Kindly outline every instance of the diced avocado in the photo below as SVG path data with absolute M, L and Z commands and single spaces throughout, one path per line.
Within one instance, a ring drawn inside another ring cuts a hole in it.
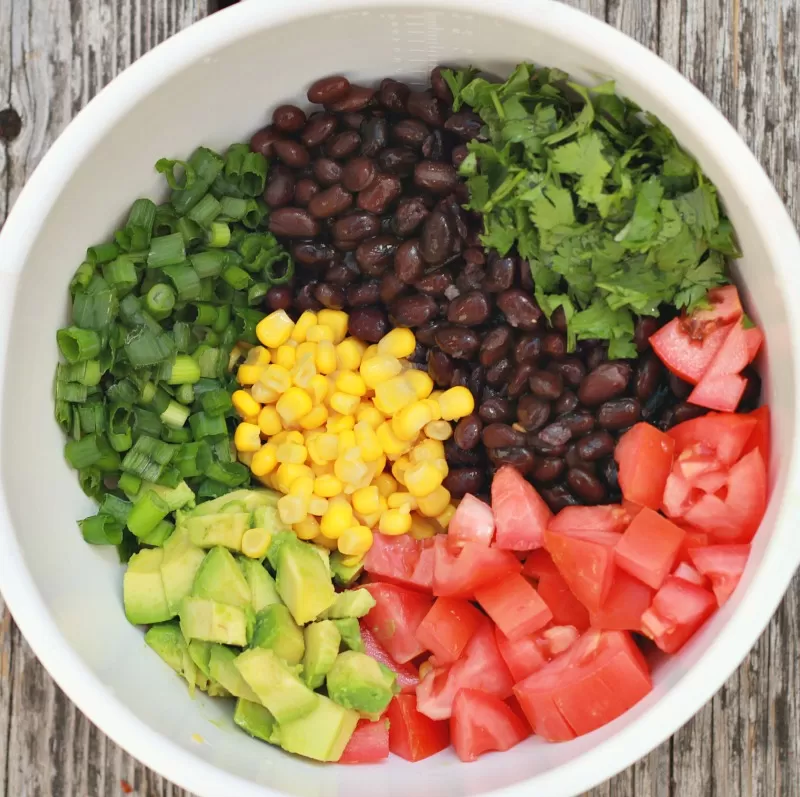
M 312 712 L 319 697 L 301 682 L 296 672 L 297 668 L 291 668 L 280 659 L 272 650 L 260 648 L 251 648 L 237 657 L 235 665 L 244 679 L 279 724 L 289 723 Z
M 280 602 L 274 580 L 261 562 L 243 557 L 239 557 L 239 564 L 249 586 L 251 595 L 251 605 L 256 614 L 268 606 Z
M 344 586 L 348 586 L 356 581 L 363 571 L 363 561 L 356 565 L 348 567 L 343 562 L 345 556 L 338 551 L 334 551 L 330 557 L 330 566 L 332 575 L 337 584 Z
M 337 761 L 341 756 L 356 727 L 359 717 L 357 712 L 344 708 L 326 697 L 319 695 L 313 711 L 305 716 L 294 721 L 280 724 L 274 729 L 271 739 L 279 744 L 284 750 L 320 761 Z
M 297 538 L 293 531 L 288 530 L 273 534 L 267 554 L 267 559 L 272 570 L 277 570 L 279 553 L 284 544 L 297 542 Z
M 189 654 L 186 642 L 178 625 L 175 621 L 153 625 L 145 635 L 145 643 L 158 654 L 171 668 L 188 682 L 191 688 L 198 684 L 198 674 L 202 678 Z
M 152 624 L 170 620 L 174 615 L 169 608 L 161 575 L 161 566 L 165 552 L 160 548 L 143 549 L 131 557 L 124 575 L 123 586 L 124 609 L 127 619 L 133 624 Z
M 275 726 L 275 719 L 268 710 L 259 703 L 239 698 L 237 701 L 234 713 L 234 722 L 247 733 L 254 737 L 269 743 Z
M 234 645 L 244 647 L 247 643 L 247 619 L 245 611 L 240 607 L 219 603 L 205 598 L 187 597 L 182 604 L 180 614 L 180 625 L 185 638 Z
M 310 545 L 317 553 L 325 566 L 328 578 L 330 579 L 332 578 L 330 566 L 330 551 L 318 545 L 312 544 Z
M 377 603 L 367 589 L 358 589 L 345 591 L 337 594 L 335 600 L 326 613 L 329 619 L 354 618 L 359 618 L 365 616 Z
M 207 678 L 210 677 L 210 657 L 211 649 L 214 643 L 207 642 L 201 640 L 193 639 L 188 642 L 188 650 L 190 656 L 197 667 Z
M 324 683 L 325 677 L 330 670 L 338 655 L 341 641 L 341 636 L 334 622 L 329 620 L 324 620 L 307 625 L 303 631 L 305 642 L 305 651 L 302 662 L 304 682 L 312 689 L 317 689 Z
M 193 543 L 202 548 L 211 548 L 217 546 L 222 546 L 235 551 L 241 551 L 243 534 L 250 528 L 251 515 L 248 511 L 239 513 L 230 513 L 208 514 L 197 516 L 190 516 L 182 519 L 183 526 L 188 529 Z
M 161 567 L 161 576 L 170 612 L 175 616 L 179 611 L 183 599 L 190 594 L 197 573 L 206 555 L 205 551 L 192 543 L 188 531 L 184 528 L 177 528 L 164 546 L 163 551 L 164 555 Z
M 217 514 L 225 511 L 226 506 L 235 502 L 240 502 L 242 511 L 251 513 L 259 506 L 276 506 L 280 495 L 270 490 L 255 489 L 255 490 L 243 489 L 228 493 L 213 500 L 201 503 L 190 513 L 191 517 L 196 517 L 204 515 Z
M 242 571 L 230 551 L 223 547 L 217 546 L 208 552 L 196 576 L 192 589 L 192 595 L 223 603 L 243 607 L 251 605 L 251 591 Z
M 382 712 L 388 705 L 393 695 L 394 674 L 388 675 L 375 660 L 365 654 L 347 650 L 338 656 L 326 678 L 327 690 L 330 698 L 344 707 L 368 713 Z
M 136 497 L 140 497 L 146 492 L 151 491 L 156 493 L 167 505 L 171 512 L 185 507 L 190 508 L 194 507 L 195 503 L 195 494 L 185 481 L 181 481 L 176 487 L 172 488 L 143 480 Z
M 303 632 L 295 622 L 287 607 L 280 603 L 275 603 L 266 607 L 257 617 L 252 639 L 251 646 L 272 650 L 289 665 L 297 664 L 302 660 L 305 648 Z
M 238 652 L 223 645 L 214 644 L 211 648 L 209 662 L 210 676 L 231 694 L 237 697 L 252 701 L 258 702 L 258 697 L 243 679 L 235 664 Z
M 256 507 L 253 512 L 253 517 L 252 526 L 255 528 L 263 528 L 272 535 L 290 530 L 281 520 L 276 506 L 267 505 Z
M 350 617 L 346 618 L 332 620 L 340 634 L 342 643 L 349 649 L 358 652 L 365 652 L 365 649 L 358 620 L 355 618 Z
M 323 563 L 312 545 L 298 541 L 283 544 L 278 555 L 278 562 L 276 582 L 279 595 L 291 612 L 298 625 L 303 625 L 313 620 L 332 605 L 336 596 L 331 580 Z

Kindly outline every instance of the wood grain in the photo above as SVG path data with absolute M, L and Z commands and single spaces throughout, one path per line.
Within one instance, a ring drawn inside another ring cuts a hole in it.
M 777 186 L 795 220 L 800 220 L 800 0 L 568 0 L 569 4 L 608 22 L 657 52 L 703 91 L 739 130 Z M 111 78 L 154 45 L 209 12 L 213 0 L 0 0 L 0 113 L 11 107 L 23 118 L 20 135 L 11 141 L 0 139 L 0 217 L 1 221 L 38 161 L 65 125 Z M 624 773 L 588 793 L 585 797 L 800 797 L 800 667 L 797 654 L 800 635 L 800 579 L 796 579 L 775 617 L 740 669 L 707 706 L 669 741 Z M 192 797 L 149 771 L 102 735 L 64 696 L 38 663 L 5 611 L 0 622 L 0 795 L 7 797 L 109 797 L 123 794 L 123 779 L 141 797 Z

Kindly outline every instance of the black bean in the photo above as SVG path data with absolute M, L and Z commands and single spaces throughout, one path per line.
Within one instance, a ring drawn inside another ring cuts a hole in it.
M 579 401 L 575 393 L 570 390 L 564 390 L 559 398 L 555 402 L 553 406 L 555 413 L 559 415 L 573 411 L 579 406 Z
M 408 146 L 414 149 L 420 149 L 430 132 L 429 128 L 421 121 L 414 119 L 405 119 L 396 123 L 390 130 L 390 138 L 398 144 Z
M 403 238 L 410 236 L 424 221 L 428 216 L 430 212 L 426 206 L 424 200 L 420 197 L 404 197 L 399 201 L 394 213 L 392 221 L 392 228 L 395 234 Z
M 358 193 L 358 206 L 362 209 L 377 214 L 383 214 L 399 196 L 402 190 L 401 182 L 395 175 L 377 174 L 369 186 Z
M 282 138 L 281 133 L 275 129 L 271 124 L 255 133 L 250 140 L 250 147 L 253 152 L 259 152 L 266 157 L 271 157 L 274 153 L 274 143 Z
M 292 105 L 280 105 L 273 112 L 272 121 L 274 126 L 279 130 L 285 133 L 292 133 L 297 132 L 302 129 L 306 122 L 306 115 L 299 107 Z
M 445 144 L 441 129 L 434 129 L 427 137 L 423 143 L 421 149 L 422 155 L 427 159 L 433 161 L 442 161 L 446 160 Z
M 609 456 L 607 459 L 600 463 L 600 472 L 601 476 L 610 490 L 616 493 L 619 489 L 618 474 L 619 476 L 618 466 L 613 456 Z
M 659 323 L 657 318 L 644 316 L 638 318 L 635 326 L 633 339 L 637 350 L 640 353 L 650 348 L 649 338 L 658 330 Z
M 264 193 L 264 200 L 270 208 L 278 208 L 289 204 L 294 199 L 295 185 L 294 176 L 289 168 L 280 164 L 276 164 L 270 169 L 269 176 Z
M 551 482 L 556 480 L 563 474 L 565 467 L 564 459 L 548 457 L 537 458 L 535 465 L 531 473 L 531 478 L 536 482 Z
M 638 400 L 633 398 L 620 398 L 607 401 L 600 406 L 597 415 L 599 425 L 604 428 L 614 430 L 620 430 L 635 424 L 641 417 L 641 406 Z
M 468 148 L 464 145 L 456 145 L 451 152 L 451 161 L 454 167 L 458 169 L 469 154 Z
M 281 285 L 283 286 L 274 286 L 267 291 L 265 298 L 266 304 L 269 309 L 273 311 L 278 310 L 287 310 L 291 308 L 292 304 L 292 292 L 289 286 Z
M 572 437 L 572 432 L 568 426 L 563 421 L 559 419 L 543 428 L 539 433 L 539 438 L 545 443 L 552 446 L 558 446 L 565 445 Z
M 453 133 L 459 138 L 464 141 L 469 141 L 477 138 L 480 136 L 483 123 L 480 117 L 472 111 L 466 110 L 454 113 L 445 121 L 444 128 Z
M 428 372 L 437 387 L 448 388 L 452 381 L 455 366 L 451 358 L 441 350 L 437 349 L 431 349 L 428 351 L 427 362 Z
M 555 309 L 551 315 L 550 322 L 551 326 L 556 330 L 560 332 L 566 332 L 568 328 L 568 324 L 565 312 L 563 306 L 560 306 Z
M 575 467 L 568 471 L 566 479 L 570 489 L 579 497 L 588 503 L 593 504 L 599 504 L 603 502 L 606 497 L 607 493 L 606 489 L 602 482 L 593 474 L 584 468 Z
M 595 344 L 589 351 L 586 360 L 587 368 L 591 371 L 607 360 L 607 348 L 603 345 Z
M 459 180 L 457 172 L 451 164 L 424 160 L 416 164 L 414 171 L 414 184 L 420 188 L 435 194 L 446 194 L 452 192 Z
M 401 243 L 395 254 L 394 261 L 394 270 L 396 275 L 405 283 L 412 283 L 421 278 L 423 271 L 423 262 L 419 250 L 418 239 L 411 239 Z
M 547 400 L 554 400 L 558 398 L 563 390 L 563 380 L 560 374 L 540 370 L 534 372 L 529 379 L 529 384 L 531 391 L 534 395 Z
M 346 288 L 361 276 L 356 266 L 344 260 L 339 260 L 330 264 L 324 274 L 324 281 Z
M 514 366 L 508 358 L 502 358 L 486 370 L 486 382 L 493 386 L 507 385 L 514 370 Z
M 361 307 L 350 310 L 349 319 L 349 333 L 367 343 L 377 343 L 389 330 L 388 321 L 384 312 L 379 307 Z
M 340 118 L 344 125 L 350 129 L 356 131 L 360 130 L 361 127 L 365 120 L 365 116 L 364 113 L 358 112 L 345 112 L 340 115 Z
M 521 288 L 529 293 L 533 293 L 535 287 L 529 262 L 521 258 L 519 260 L 519 283 Z
M 509 289 L 498 294 L 497 301 L 498 308 L 503 314 L 511 326 L 524 330 L 534 330 L 539 323 L 542 316 L 541 311 L 533 298 L 521 290 L 517 289 Z
M 377 160 L 380 169 L 384 172 L 401 177 L 407 177 L 412 174 L 416 162 L 418 158 L 414 151 L 407 147 L 391 147 L 383 149 L 378 155 Z
M 641 357 L 637 363 L 634 379 L 634 394 L 640 401 L 645 402 L 651 397 L 657 388 L 663 372 L 663 367 L 660 361 L 654 353 L 650 352 Z
M 375 279 L 348 286 L 347 293 L 347 298 L 348 304 L 352 307 L 361 307 L 376 304 L 380 301 L 380 289 L 381 285 L 380 281 Z
M 505 291 L 511 288 L 513 283 L 515 268 L 515 259 L 512 257 L 490 257 L 486 272 L 486 277 L 483 284 L 484 289 L 490 292 L 497 293 Z
M 319 241 L 302 241 L 293 245 L 291 249 L 292 256 L 294 260 L 304 265 L 315 266 L 332 261 L 336 256 L 335 250 L 329 245 Z
M 519 396 L 527 390 L 529 379 L 534 370 L 534 366 L 529 363 L 524 363 L 519 365 L 514 369 L 513 374 L 508 383 L 508 397 L 515 398 Z
M 380 220 L 373 214 L 363 211 L 355 211 L 339 218 L 332 224 L 331 231 L 336 241 L 347 241 L 358 242 L 375 236 L 380 230 Z
M 583 362 L 577 357 L 564 357 L 560 359 L 552 361 L 547 365 L 547 370 L 561 375 L 565 384 L 571 387 L 578 387 L 586 373 L 586 368 Z
M 451 253 L 454 241 L 454 234 L 450 220 L 445 212 L 438 208 L 428 216 L 423 225 L 420 242 L 420 250 L 423 258 L 429 265 L 438 265 L 444 262 Z
M 314 163 L 312 168 L 315 177 L 320 184 L 324 186 L 331 186 L 341 181 L 343 170 L 340 164 L 331 158 L 318 158 Z
M 408 97 L 406 105 L 407 110 L 410 115 L 420 119 L 428 125 L 439 127 L 444 124 L 444 105 L 438 98 L 434 97 L 430 91 L 411 91 Z
M 449 322 L 470 326 L 476 326 L 482 324 L 488 319 L 491 312 L 491 304 L 486 294 L 479 291 L 472 291 L 454 298 L 448 307 L 447 318 Z
M 278 236 L 300 238 L 312 238 L 319 234 L 319 223 L 305 209 L 292 207 L 284 207 L 274 210 L 269 216 L 269 231 Z
M 453 376 L 451 380 L 450 387 L 468 387 L 469 372 L 465 365 L 454 368 Z
M 356 151 L 361 143 L 361 137 L 355 130 L 346 130 L 331 137 L 325 144 L 325 150 L 329 157 L 336 159 L 341 159 L 346 158 Z
M 315 81 L 308 90 L 307 95 L 309 102 L 317 104 L 329 104 L 345 97 L 350 90 L 350 82 L 345 76 L 331 76 Z
M 673 423 L 677 424 L 700 417 L 708 413 L 709 409 L 685 402 L 681 402 L 673 407 Z
M 614 440 L 608 432 L 601 430 L 586 435 L 577 442 L 577 451 L 581 459 L 588 461 L 594 461 L 610 455 L 613 453 L 615 445 Z
M 392 236 L 376 236 L 360 243 L 355 252 L 355 258 L 362 273 L 368 276 L 380 276 L 392 263 L 400 241 Z
M 519 400 L 517 408 L 517 418 L 520 424 L 529 432 L 535 431 L 546 424 L 551 414 L 551 407 L 550 403 L 543 399 L 532 395 L 523 395 Z
M 388 144 L 388 124 L 386 118 L 374 117 L 365 122 L 361 132 L 362 139 L 361 154 L 369 157 L 374 157 Z
M 389 110 L 397 112 L 404 112 L 406 108 L 406 104 L 410 91 L 409 87 L 404 83 L 398 81 L 391 78 L 386 78 L 380 82 L 378 93 L 378 102 Z
M 596 406 L 620 395 L 626 390 L 631 374 L 631 366 L 621 362 L 607 362 L 599 365 L 589 372 L 581 382 L 578 392 L 578 396 L 582 404 L 589 406 Z
M 486 423 L 509 423 L 513 421 L 514 413 L 512 403 L 506 399 L 497 397 L 488 399 L 480 404 L 478 411 L 479 417 Z
M 528 447 L 509 448 L 487 449 L 487 455 L 492 463 L 497 467 L 505 465 L 510 465 L 522 474 L 525 475 L 531 472 L 535 466 L 536 458 L 533 452 Z
M 472 393 L 476 401 L 480 400 L 483 394 L 485 387 L 485 369 L 481 366 L 476 367 L 472 367 L 470 373 L 468 383 L 468 387 Z
M 417 327 L 431 320 L 436 316 L 438 309 L 436 302 L 432 297 L 419 294 L 399 298 L 391 305 L 391 314 L 399 326 L 410 327 Z
M 295 305 L 298 310 L 303 311 L 316 311 L 321 309 L 321 305 L 314 295 L 314 291 L 317 281 L 310 281 L 301 287 L 297 292 L 295 299 Z
M 475 290 L 481 289 L 485 273 L 483 267 L 477 264 L 466 262 L 463 268 L 457 269 L 456 285 L 460 292 L 464 293 Z
M 392 271 L 387 271 L 383 276 L 381 280 L 380 296 L 381 302 L 385 305 L 389 305 L 405 290 L 406 286 L 404 282 Z
M 342 186 L 337 184 L 330 187 L 322 191 L 314 196 L 309 203 L 308 208 L 309 213 L 317 218 L 329 218 L 341 214 L 351 206 L 353 199 L 352 194 L 346 191 Z
M 565 457 L 568 452 L 567 445 L 555 445 L 548 443 L 540 437 L 537 432 L 528 432 L 526 439 L 527 446 L 540 455 L 548 457 L 554 457 L 558 458 Z
M 480 343 L 480 339 L 474 331 L 460 327 L 450 325 L 440 328 L 435 335 L 436 343 L 440 349 L 450 356 L 459 359 L 470 359 L 477 353 Z
M 336 101 L 329 103 L 325 103 L 327 108 L 337 113 L 352 112 L 360 111 L 369 106 L 373 99 L 376 92 L 374 88 L 370 88 L 361 86 L 351 85 L 349 92 L 342 98 Z
M 541 489 L 540 494 L 551 510 L 555 513 L 569 506 L 575 506 L 580 504 L 579 500 L 563 485 L 555 485 L 557 486 Z
M 462 255 L 466 263 L 470 265 L 472 264 L 483 265 L 486 261 L 484 253 L 481 248 L 471 247 L 463 251 Z
M 462 449 L 457 445 L 454 437 L 446 441 L 444 445 L 445 451 L 445 458 L 450 466 L 476 466 L 482 464 L 483 459 L 481 449 Z M 480 434 L 478 434 L 477 441 L 480 442 Z
M 309 178 L 302 178 L 295 183 L 294 196 L 294 201 L 296 205 L 306 207 L 310 201 L 321 189 L 319 185 L 313 180 Z M 277 167 L 272 167 L 272 171 Z
M 442 69 L 447 67 L 437 66 L 431 72 L 430 77 L 431 89 L 434 95 L 449 107 L 452 106 L 454 98 L 450 89 L 442 74 Z
M 331 136 L 335 130 L 337 125 L 337 121 L 335 117 L 327 113 L 313 114 L 309 119 L 300 135 L 300 139 L 307 148 L 314 148 L 319 146 Z
M 590 432 L 594 428 L 595 420 L 591 412 L 584 410 L 578 410 L 566 413 L 559 416 L 558 421 L 570 429 L 573 437 L 577 438 Z
M 579 467 L 582 465 L 586 466 L 586 469 L 593 473 L 594 471 L 594 467 L 593 463 L 588 463 L 581 459 L 578 452 L 578 448 L 576 443 L 572 441 L 567 448 L 566 454 L 564 458 L 567 468 Z
M 342 171 L 342 183 L 349 191 L 359 192 L 369 187 L 373 182 L 378 173 L 376 165 L 374 160 L 362 156 L 358 156 L 350 160 L 344 167 Z
M 676 375 L 670 372 L 668 378 L 669 388 L 676 398 L 680 400 L 685 400 L 689 396 L 693 389 L 693 386 Z
M 470 450 L 476 447 L 481 440 L 483 424 L 480 418 L 475 412 L 459 420 L 454 429 L 453 438 L 457 446 L 463 450 Z
M 528 333 L 521 336 L 516 343 L 514 350 L 514 358 L 517 363 L 529 362 L 532 363 L 536 361 L 540 355 L 542 350 L 542 335 L 539 333 Z
M 736 410 L 738 412 L 748 412 L 754 410 L 759 404 L 761 392 L 761 377 L 752 365 L 748 365 L 740 374 L 746 379 L 746 386 Z
M 481 468 L 458 468 L 450 470 L 444 480 L 443 485 L 450 493 L 453 498 L 461 498 L 467 494 L 476 494 L 483 488 L 485 477 L 484 472 Z
M 492 423 L 484 428 L 482 434 L 482 440 L 484 445 L 488 448 L 521 447 L 525 447 L 525 435 L 507 424 L 497 423 Z
M 567 348 L 567 343 L 564 335 L 556 332 L 550 332 L 545 335 L 543 339 L 542 349 L 543 353 L 552 357 L 562 357 L 566 354 Z
M 346 292 L 343 287 L 325 282 L 317 283 L 314 293 L 316 299 L 326 308 L 340 310 L 346 305 Z
M 414 283 L 415 288 L 423 293 L 435 296 L 444 296 L 449 289 L 453 287 L 454 283 L 452 275 L 449 270 L 440 269 L 422 277 Z

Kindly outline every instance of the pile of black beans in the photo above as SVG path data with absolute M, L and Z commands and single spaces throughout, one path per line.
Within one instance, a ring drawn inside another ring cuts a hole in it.
M 304 310 L 343 309 L 350 314 L 350 333 L 368 342 L 377 342 L 393 325 L 413 328 L 418 344 L 410 361 L 429 372 L 438 388 L 466 385 L 476 398 L 476 412 L 460 421 L 445 446 L 450 472 L 444 484 L 456 498 L 470 492 L 485 498 L 494 469 L 508 463 L 524 473 L 555 512 L 566 505 L 604 503 L 621 499 L 613 453 L 619 436 L 641 419 L 665 429 L 706 412 L 686 402 L 691 386 L 668 373 L 650 349 L 647 338 L 667 319 L 641 318 L 636 327 L 637 360 L 609 360 L 603 341 L 582 341 L 568 353 L 564 313 L 557 310 L 548 322 L 534 298 L 529 265 L 517 256 L 485 251 L 480 242 L 481 218 L 463 209 L 469 194 L 456 169 L 467 154 L 466 143 L 481 136 L 481 120 L 469 110 L 451 111 L 452 97 L 438 67 L 431 74 L 430 88 L 421 92 L 388 77 L 376 89 L 352 84 L 342 75 L 320 79 L 308 91 L 308 100 L 324 108 L 309 114 L 293 104 L 276 107 L 270 125 L 254 134 L 250 146 L 272 160 L 264 199 L 270 208 L 269 229 L 291 250 L 297 268 L 291 285 L 273 287 L 266 296 L 267 310 L 283 309 L 296 316 Z M 742 408 L 758 403 L 759 380 L 753 371 Z

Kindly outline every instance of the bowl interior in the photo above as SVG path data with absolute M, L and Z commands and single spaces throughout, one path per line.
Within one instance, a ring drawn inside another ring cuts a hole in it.
M 536 11 L 523 19 L 452 10 L 419 10 L 399 5 L 318 14 L 268 27 L 265 9 L 255 10 L 237 34 L 227 28 L 227 41 L 188 56 L 174 47 L 160 64 L 167 77 L 132 107 L 117 109 L 107 128 L 99 130 L 85 152 L 42 203 L 54 202 L 26 258 L 16 288 L 5 367 L 2 412 L 2 479 L 13 529 L 25 563 L 58 630 L 105 691 L 142 722 L 191 755 L 250 782 L 302 797 L 340 794 L 401 795 L 472 795 L 545 777 L 564 765 L 578 766 L 587 752 L 609 741 L 608 754 L 615 756 L 613 737 L 640 724 L 653 745 L 675 729 L 668 712 L 657 729 L 646 722 L 700 659 L 707 660 L 726 623 L 747 614 L 764 624 L 772 607 L 760 608 L 751 593 L 763 560 L 776 544 L 776 513 L 786 484 L 786 464 L 794 436 L 795 364 L 791 354 L 787 290 L 768 255 L 770 230 L 757 223 L 753 209 L 761 197 L 740 192 L 714 140 L 701 138 L 686 107 L 701 101 L 689 88 L 680 97 L 648 84 L 648 70 L 609 49 L 602 26 L 564 25 L 563 9 L 534 2 Z M 568 744 L 550 745 L 532 739 L 509 752 L 463 767 L 449 751 L 414 767 L 396 758 L 387 765 L 358 768 L 316 766 L 249 739 L 232 726 L 228 704 L 201 696 L 190 701 L 184 686 L 144 645 L 141 631 L 126 624 L 121 605 L 121 571 L 114 552 L 84 545 L 74 521 L 94 511 L 61 456 L 64 440 L 53 419 L 52 381 L 57 355 L 54 332 L 67 320 L 67 285 L 87 246 L 111 234 L 136 196 L 162 196 L 162 185 L 152 166 L 161 156 L 182 157 L 200 143 L 219 148 L 244 139 L 266 122 L 272 107 L 287 100 L 305 104 L 304 88 L 318 76 L 341 72 L 366 83 L 390 74 L 421 83 L 435 64 L 474 65 L 502 76 L 522 59 L 557 66 L 590 85 L 610 76 L 618 81 L 619 90 L 663 118 L 716 182 L 739 233 L 745 257 L 736 265 L 754 316 L 764 327 L 771 364 L 764 382 L 765 398 L 774 409 L 773 498 L 742 584 L 733 599 L 678 656 L 655 663 L 653 693 L 625 717 L 590 736 Z M 547 795 L 573 794 L 609 773 L 590 775 L 548 786 Z M 120 729 L 117 740 L 136 746 Z M 168 776 L 188 782 L 182 773 L 166 771 Z

